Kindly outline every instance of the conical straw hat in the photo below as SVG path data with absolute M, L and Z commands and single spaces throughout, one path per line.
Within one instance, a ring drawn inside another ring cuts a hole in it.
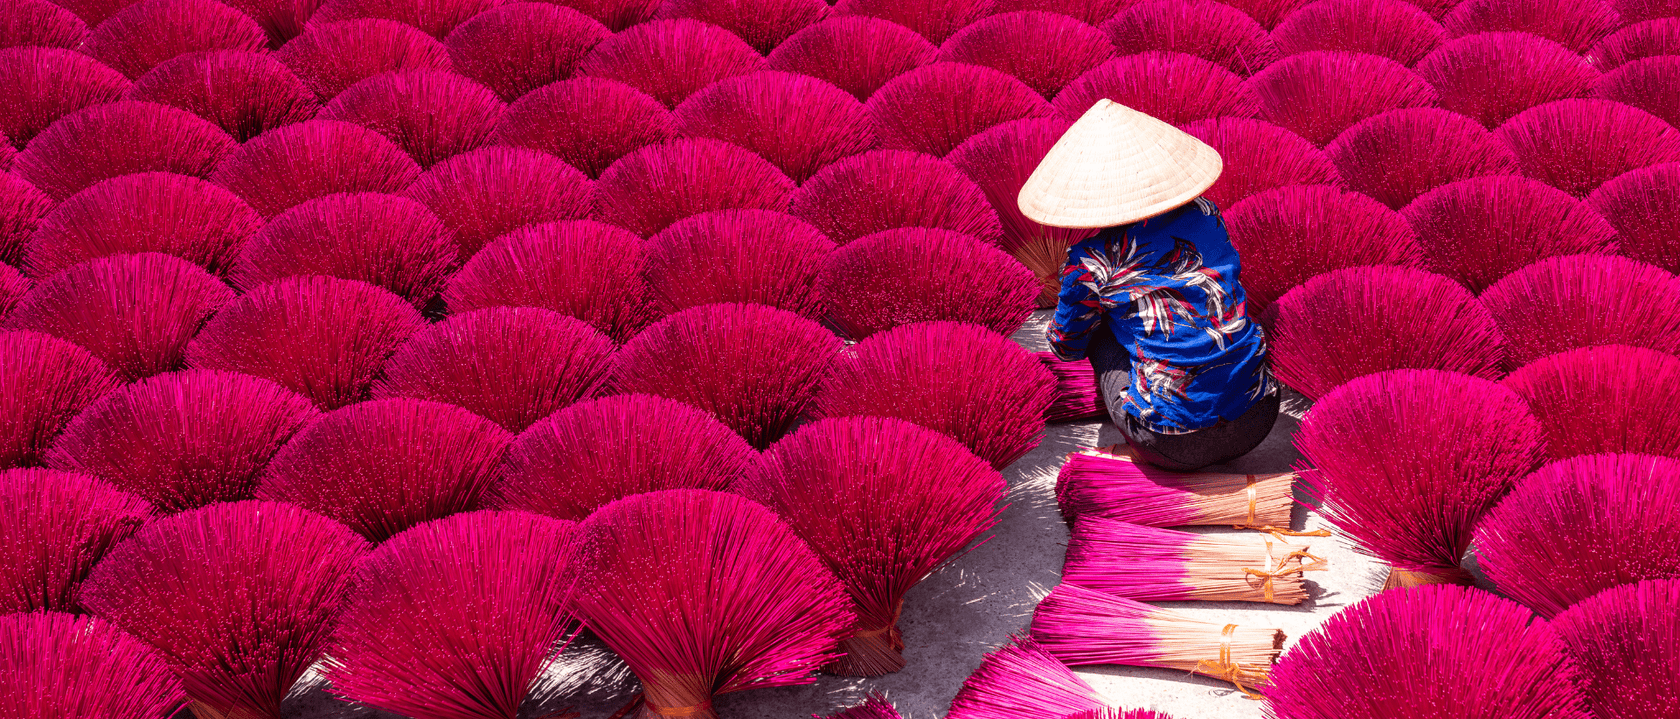
M 1214 183 L 1222 171 L 1222 161 L 1216 149 L 1163 121 L 1103 98 L 1087 111 L 1050 150 L 1023 186 L 1018 197 L 1019 208 L 1027 218 L 1045 225 L 1067 228 L 1101 228 L 1130 223 L 1162 213 L 1193 200 Z

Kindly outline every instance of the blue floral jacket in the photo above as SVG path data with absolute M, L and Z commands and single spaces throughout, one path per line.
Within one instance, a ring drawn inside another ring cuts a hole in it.
M 1238 281 L 1240 264 L 1216 205 L 1200 198 L 1182 207 L 1142 221 L 1108 229 L 1073 246 L 1061 276 L 1060 301 L 1047 334 L 1053 353 L 1066 362 L 1083 358 L 1093 332 L 1109 328 L 1132 359 L 1132 380 L 1121 407 L 1147 427 L 1161 433 L 1183 433 L 1237 418 L 1274 389 L 1266 361 L 1267 347 L 1263 329 L 1246 315 L 1244 291 Z

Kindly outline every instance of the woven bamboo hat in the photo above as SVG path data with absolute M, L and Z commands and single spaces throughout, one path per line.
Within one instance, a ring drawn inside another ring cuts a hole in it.
M 1044 225 L 1067 228 L 1103 228 L 1130 223 L 1160 214 L 1193 200 L 1214 183 L 1222 171 L 1222 161 L 1216 149 L 1165 122 L 1103 98 L 1087 111 L 1050 150 L 1023 186 L 1018 197 L 1019 208 L 1027 218 Z

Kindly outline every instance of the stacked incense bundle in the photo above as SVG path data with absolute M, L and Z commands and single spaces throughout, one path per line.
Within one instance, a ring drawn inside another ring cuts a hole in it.
M 1063 517 L 1070 522 L 1079 517 L 1098 517 L 1157 527 L 1192 525 L 1224 525 L 1281 532 L 1290 525 L 1295 473 L 1241 474 L 1207 472 L 1183 473 L 1164 471 L 1126 455 L 1088 449 L 1070 454 L 1057 477 L 1056 495 Z
M 1304 572 L 1326 569 L 1326 560 L 1310 553 L 1310 546 L 1290 544 L 1264 535 L 1202 535 L 1144 526 L 1116 520 L 1088 516 L 1076 518 L 1067 551 L 1063 574 L 1064 581 L 1130 599 L 1145 601 L 1209 600 L 1298 604 L 1305 600 Z

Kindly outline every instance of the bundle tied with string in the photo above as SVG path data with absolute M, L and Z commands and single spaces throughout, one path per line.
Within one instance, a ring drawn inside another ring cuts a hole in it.
M 830 17 L 807 27 L 788 38 L 765 58 L 765 69 L 796 73 L 824 80 L 850 93 L 860 101 L 866 100 L 877 89 L 895 77 L 936 60 L 939 49 L 912 30 L 889 20 L 862 16 Z
M 1250 688 L 1266 686 L 1270 669 L 1281 652 L 1285 636 L 1280 629 L 1198 620 L 1187 615 L 1064 582 L 1044 598 L 1034 611 L 1031 626 L 1033 639 L 1067 665 L 1112 664 L 1166 668 L 1195 673 L 1231 682 L 1248 696 L 1258 698 Z
M 1063 571 L 1063 581 L 1137 601 L 1244 601 L 1294 605 L 1306 600 L 1304 572 L 1327 570 L 1327 559 L 1311 554 L 1309 545 L 1296 545 L 1262 534 L 1203 535 L 1151 527 L 1097 517 L 1079 517 L 1074 523 Z
M 1063 362 L 1050 351 L 1033 353 L 1055 376 L 1056 386 L 1053 400 L 1046 412 L 1046 421 L 1054 423 L 1106 418 L 1107 410 L 1093 369 L 1089 362 Z
M 1080 712 L 1105 709 L 1108 705 L 1105 698 L 1029 635 L 1023 633 L 1012 636 L 1009 643 L 983 657 L 980 665 L 965 681 L 953 700 L 946 719 L 1056 719 Z
M 1159 527 L 1194 525 L 1225 525 L 1288 534 L 1293 503 L 1292 487 L 1297 475 L 1293 472 L 1261 474 L 1241 474 L 1210 472 L 1182 473 L 1165 471 L 1110 448 L 1071 453 L 1057 476 L 1056 495 L 1063 517 L 1070 522 L 1079 517 L 1097 517 Z
M 1283 57 L 1314 51 L 1347 51 L 1385 57 L 1406 66 L 1413 65 L 1445 41 L 1448 35 L 1431 16 L 1406 0 L 1318 0 L 1292 13 L 1273 29 L 1272 38 Z

